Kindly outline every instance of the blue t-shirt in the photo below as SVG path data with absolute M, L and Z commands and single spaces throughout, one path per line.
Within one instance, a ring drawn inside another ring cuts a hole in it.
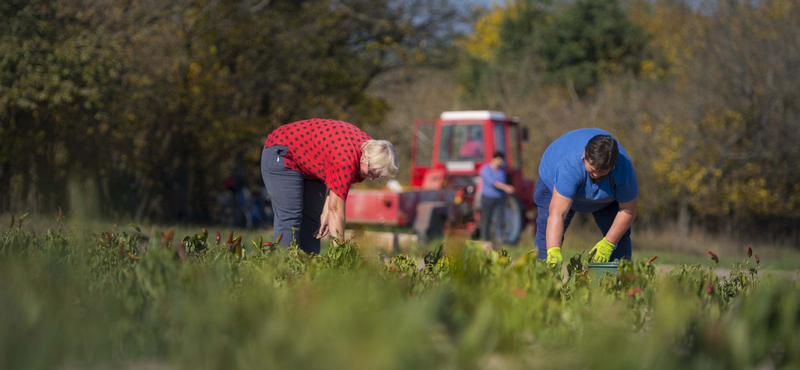
M 506 175 L 505 168 L 501 167 L 497 169 L 492 168 L 492 165 L 488 164 L 483 165 L 480 171 L 480 175 L 483 184 L 481 194 L 482 197 L 491 198 L 500 198 L 504 197 L 506 193 L 497 187 L 493 184 L 498 181 L 504 183 L 506 182 Z
M 544 153 L 539 168 L 539 179 L 551 190 L 554 186 L 558 193 L 573 200 L 571 209 L 580 212 L 596 212 L 614 201 L 622 203 L 632 201 L 638 194 L 638 181 L 630 157 L 619 142 L 619 155 L 614 168 L 610 173 L 602 177 L 597 183 L 593 183 L 585 167 L 582 159 L 586 144 L 596 135 L 610 135 L 606 132 L 596 128 L 587 128 L 568 132 L 550 144 Z

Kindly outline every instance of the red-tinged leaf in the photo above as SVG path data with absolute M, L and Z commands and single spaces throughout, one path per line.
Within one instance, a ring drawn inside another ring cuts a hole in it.
M 239 236 L 234 239 L 228 238 L 232 240 L 226 245 L 229 252 L 235 252 L 237 248 L 237 244 L 240 244 L 241 240 L 241 236 Z
M 138 257 L 134 255 L 129 253 L 128 256 L 130 258 L 136 260 L 138 259 Z
M 707 249 L 707 253 L 711 256 L 711 258 L 715 263 L 716 264 L 720 263 L 719 262 L 718 256 L 712 252 L 708 250 Z
M 227 240 L 227 244 L 229 244 L 233 242 L 233 232 L 232 230 Z
M 647 262 L 648 264 L 653 262 L 654 261 L 659 257 L 656 256 L 652 256 Z
M 107 244 L 110 244 L 111 242 L 111 233 L 107 231 L 105 233 L 105 239 Z
M 752 247 L 748 247 L 747 252 L 747 256 L 748 258 L 752 257 L 753 254 Z
M 15 215 L 13 214 L 11 214 L 11 220 L 10 224 L 9 229 L 13 228 L 13 227 L 15 223 Z
M 281 241 L 283 236 L 283 233 L 280 233 L 276 239 L 275 242 L 275 244 L 280 244 Z
M 512 290 L 512 294 L 520 298 L 524 298 L 526 295 L 527 294 L 524 289 L 518 287 Z
M 758 254 L 755 254 L 755 258 L 757 265 L 760 264 L 760 260 Z
M 640 293 L 643 291 L 642 289 L 638 287 L 634 287 L 626 293 L 626 297 L 630 298 L 636 294 Z
M 271 242 L 267 241 L 262 243 L 262 247 L 272 247 L 274 244 Z
M 218 231 L 216 231 L 216 235 L 215 240 L 217 244 L 220 242 L 221 238 L 220 232 Z
M 124 241 L 120 241 L 118 247 L 118 256 L 121 257 L 123 256 L 124 250 Z
M 170 228 L 166 233 L 162 232 L 161 233 L 162 239 L 162 243 L 166 246 L 167 246 L 171 243 L 174 236 L 174 228 Z

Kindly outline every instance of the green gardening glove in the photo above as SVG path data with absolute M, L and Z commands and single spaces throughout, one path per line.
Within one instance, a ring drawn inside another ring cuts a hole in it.
M 547 250 L 547 255 L 546 262 L 549 267 L 556 267 L 560 268 L 563 260 L 562 256 L 561 247 L 554 247 Z
M 605 238 L 598 242 L 590 252 L 590 255 L 593 255 L 592 262 L 608 262 L 613 251 L 616 246 Z

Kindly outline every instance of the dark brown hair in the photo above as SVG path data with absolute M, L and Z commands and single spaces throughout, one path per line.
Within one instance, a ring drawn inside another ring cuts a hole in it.
M 617 160 L 619 152 L 617 141 L 610 135 L 596 135 L 589 141 L 585 147 L 585 159 L 598 170 L 601 171 L 609 170 L 613 168 Z

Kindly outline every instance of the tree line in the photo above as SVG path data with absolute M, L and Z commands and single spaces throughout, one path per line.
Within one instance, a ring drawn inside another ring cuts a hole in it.
M 675 223 L 686 233 L 690 225 L 736 233 L 791 233 L 800 218 L 800 163 L 798 108 L 800 53 L 800 7 L 791 0 L 727 1 L 633 0 L 518 0 L 477 11 L 455 0 L 237 0 L 184 0 L 165 2 L 150 0 L 8 0 L 0 8 L 0 210 L 44 210 L 90 202 L 82 195 L 92 190 L 100 214 L 169 220 L 206 221 L 223 178 L 236 171 L 259 187 L 258 161 L 261 141 L 277 125 L 309 117 L 330 117 L 354 122 L 375 136 L 394 138 L 400 152 L 408 151 L 412 118 L 430 118 L 448 109 L 494 109 L 518 116 L 533 134 L 526 146 L 526 175 L 535 177 L 539 157 L 548 143 L 566 131 L 581 127 L 601 127 L 615 134 L 634 158 L 642 191 L 640 222 L 644 225 Z
M 460 76 L 464 99 L 472 104 L 513 112 L 526 120 L 537 134 L 526 150 L 533 162 L 537 161 L 547 144 L 564 132 L 579 127 L 602 127 L 615 134 L 632 155 L 642 186 L 640 224 L 675 223 L 684 234 L 693 225 L 737 235 L 752 233 L 798 235 L 795 227 L 800 217 L 800 147 L 794 144 L 800 137 L 798 82 L 800 75 L 800 6 L 789 0 L 690 2 L 671 0 L 647 1 L 585 0 L 566 2 L 518 0 L 503 8 L 498 7 L 478 20 L 476 32 L 468 37 Z M 533 174 L 538 163 L 529 163 Z
M 0 4 L 0 187 L 0 209 L 52 210 L 60 206 L 77 208 L 93 202 L 102 215 L 125 215 L 166 220 L 206 220 L 215 194 L 228 174 L 239 171 L 243 177 L 258 181 L 259 144 L 277 125 L 309 117 L 332 117 L 357 122 L 364 127 L 379 126 L 390 105 L 365 93 L 373 78 L 398 66 L 433 57 L 445 48 L 461 13 L 446 0 L 242 0 L 238 1 L 194 0 L 161 1 L 151 0 L 8 0 Z

